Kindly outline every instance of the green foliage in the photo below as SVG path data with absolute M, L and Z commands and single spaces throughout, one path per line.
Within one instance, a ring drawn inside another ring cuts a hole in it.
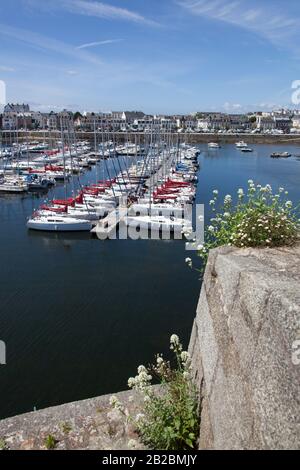
M 78 111 L 76 112 L 75 112 L 73 116 L 73 120 L 75 121 L 79 118 L 82 118 L 82 114 Z
M 72 430 L 72 426 L 68 423 L 67 422 L 63 422 L 61 425 L 62 432 L 65 434 L 69 434 Z
M 5 440 L 6 439 L 0 438 L 0 451 L 3 450 L 8 450 L 8 446 Z
M 178 336 L 172 334 L 171 341 L 171 347 L 175 356 L 175 366 L 171 366 L 170 362 L 165 361 L 161 356 L 157 356 L 156 364 L 147 369 L 143 366 L 138 367 L 138 375 L 134 378 L 129 379 L 128 383 L 130 387 L 142 393 L 144 402 L 143 412 L 136 417 L 134 421 L 142 442 L 149 448 L 157 450 L 190 450 L 196 448 L 196 444 L 199 433 L 199 409 L 197 392 L 190 375 L 190 358 L 187 352 L 183 351 Z M 162 386 L 159 392 L 153 390 L 150 384 L 153 377 L 159 380 Z
M 218 190 L 213 191 L 214 196 L 210 203 L 214 216 L 211 220 L 211 224 L 206 228 L 205 235 L 205 244 L 199 247 L 199 255 L 203 260 L 205 265 L 208 255 L 210 249 L 225 245 L 234 246 L 242 248 L 249 247 L 273 247 L 293 245 L 297 240 L 299 236 L 299 221 L 297 214 L 299 207 L 294 208 L 292 202 L 287 199 L 288 192 L 283 188 L 279 188 L 278 194 L 274 194 L 270 185 L 263 187 L 260 185 L 255 185 L 253 181 L 249 180 L 248 192 L 245 196 L 243 189 L 238 189 L 238 202 L 234 204 L 230 195 L 226 195 L 222 208 L 217 212 L 216 208 L 218 196 Z
M 53 435 L 49 434 L 46 438 L 44 443 L 47 450 L 51 450 L 55 449 L 56 446 L 58 442 Z

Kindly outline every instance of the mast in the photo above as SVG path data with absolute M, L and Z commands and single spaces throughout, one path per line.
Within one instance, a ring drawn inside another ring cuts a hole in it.
M 62 116 L 60 120 L 61 128 L 61 136 L 62 144 L 63 162 L 64 180 L 65 198 L 66 200 L 67 198 L 67 191 L 66 174 L 66 168 L 65 153 L 64 134 L 63 123 L 63 119 Z

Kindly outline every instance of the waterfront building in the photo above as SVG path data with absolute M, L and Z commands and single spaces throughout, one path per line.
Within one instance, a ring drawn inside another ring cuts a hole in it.
M 269 115 L 270 116 L 266 116 L 258 115 L 257 118 L 257 128 L 262 132 L 271 131 L 275 129 L 275 122 L 273 117 Z
M 4 108 L 4 113 L 28 113 L 30 112 L 30 108 L 28 104 L 13 104 L 8 103 Z
M 274 118 L 275 124 L 275 129 L 279 130 L 286 134 L 290 132 L 292 125 L 292 121 L 290 117 L 283 116 L 279 116 Z
M 47 115 L 46 120 L 47 124 L 46 127 L 50 130 L 56 130 L 58 129 L 58 125 L 57 116 L 54 112 L 51 112 Z

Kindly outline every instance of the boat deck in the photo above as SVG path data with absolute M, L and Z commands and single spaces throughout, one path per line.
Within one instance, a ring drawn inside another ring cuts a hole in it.
M 115 232 L 119 225 L 124 219 L 127 214 L 127 207 L 122 206 L 115 209 L 102 219 L 95 225 L 91 231 L 91 233 L 95 234 L 101 239 L 106 239 L 107 237 Z

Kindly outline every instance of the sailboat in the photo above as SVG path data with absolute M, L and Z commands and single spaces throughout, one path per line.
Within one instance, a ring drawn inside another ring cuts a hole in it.
M 192 231 L 192 226 L 191 222 L 181 218 L 172 216 L 169 217 L 161 215 L 147 215 L 145 216 L 134 216 L 136 217 L 129 216 L 126 218 L 126 222 L 127 226 L 132 227 L 148 230 L 157 230 L 162 232 L 181 233 L 184 231 Z
M 27 224 L 28 229 L 42 231 L 67 232 L 73 232 L 90 231 L 92 228 L 92 224 L 90 220 L 74 217 L 68 214 L 68 207 L 74 206 L 77 201 L 73 198 L 61 200 L 54 200 L 52 206 L 43 206 L 40 211 L 35 212 L 28 221 Z M 65 155 L 64 136 L 64 128 L 61 121 L 62 137 L 62 147 L 64 166 L 64 180 L 66 185 Z
M 150 148 L 156 151 L 152 155 L 150 150 L 149 162 L 145 162 L 144 168 L 151 176 L 147 184 L 148 188 L 142 200 L 142 198 L 132 204 L 125 222 L 128 227 L 143 230 L 152 230 L 164 233 L 183 233 L 192 231 L 192 223 L 185 210 L 183 203 L 191 203 L 195 196 L 195 189 L 191 180 L 196 181 L 195 174 L 197 170 L 197 166 L 192 163 L 197 153 L 190 148 L 184 149 L 183 147 L 175 149 L 164 145 L 161 151 L 158 144 L 153 142 L 153 137 L 151 132 L 151 139 Z M 185 158 L 188 154 L 189 158 Z
M 27 192 L 29 188 L 28 184 L 24 181 L 24 179 L 18 177 L 14 178 L 12 178 L 4 177 L 0 182 L 0 192 L 9 193 L 23 193 Z
M 91 231 L 92 226 L 91 222 L 87 220 L 80 220 L 76 218 L 65 215 L 59 214 L 53 214 L 50 210 L 48 214 L 36 212 L 38 213 L 28 220 L 27 225 L 28 229 L 43 231 L 66 232 Z

